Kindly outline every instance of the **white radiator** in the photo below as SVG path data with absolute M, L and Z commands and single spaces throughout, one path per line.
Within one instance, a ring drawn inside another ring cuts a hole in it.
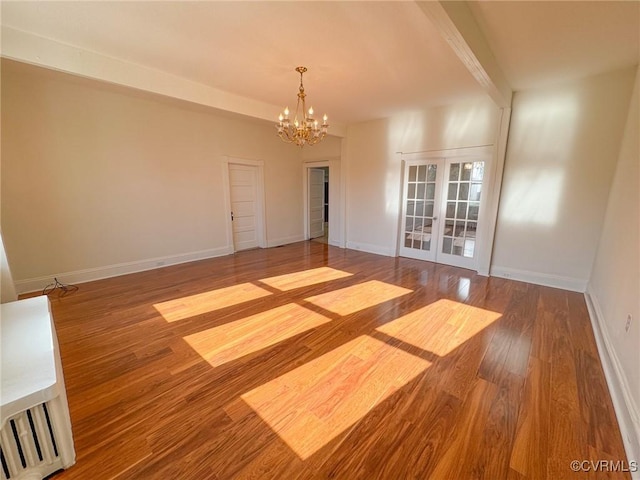
M 41 479 L 61 469 L 71 466 L 75 461 L 70 421 L 58 347 L 47 296 L 2 304 L 1 317 L 2 338 L 1 349 L 2 387 L 0 397 L 0 475 L 3 480 Z

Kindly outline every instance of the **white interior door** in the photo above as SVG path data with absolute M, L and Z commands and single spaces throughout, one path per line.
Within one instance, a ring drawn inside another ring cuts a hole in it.
M 309 229 L 310 239 L 324 236 L 324 226 L 325 222 L 324 215 L 324 194 L 325 172 L 323 168 L 308 168 L 309 177 L 308 181 L 309 203 Z
M 258 235 L 258 208 L 257 167 L 247 165 L 229 164 L 229 180 L 233 239 L 235 251 L 243 250 L 251 248 L 255 248 L 259 246 Z
M 399 252 L 401 256 L 432 261 L 476 270 L 478 251 L 478 236 L 484 179 L 485 161 L 480 158 L 467 159 L 445 158 L 441 159 L 405 161 L 401 241 Z
M 430 160 L 428 161 L 414 161 L 405 163 L 401 241 L 399 255 L 407 257 L 432 261 L 436 261 L 436 257 L 439 232 L 440 190 L 442 171 L 442 160 Z

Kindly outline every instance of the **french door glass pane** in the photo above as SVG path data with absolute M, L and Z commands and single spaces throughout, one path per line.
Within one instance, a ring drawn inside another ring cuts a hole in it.
M 481 195 L 481 188 L 484 172 L 484 162 L 467 162 L 463 163 L 450 163 L 447 190 L 447 198 L 445 227 L 443 232 L 442 253 L 472 258 L 475 252 L 477 224 Z
M 453 232 L 454 225 L 454 221 L 452 220 L 446 220 L 445 222 L 445 226 L 444 235 L 447 236 L 452 236 Z
M 405 230 L 408 231 L 413 231 L 413 217 L 411 216 L 407 216 L 405 222 Z
M 457 196 L 458 183 L 457 182 L 453 182 L 449 184 L 448 189 L 448 194 L 447 199 L 450 200 L 456 200 Z
M 437 167 L 436 165 L 429 165 L 428 168 L 427 181 L 431 182 L 435 182 L 436 181 Z
M 473 164 L 471 163 L 464 163 L 461 172 L 462 172 L 461 176 L 461 180 L 464 181 L 469 181 L 471 177 L 471 173 L 473 168 Z
M 478 201 L 480 200 L 481 190 L 481 184 L 479 183 L 472 183 L 470 193 L 469 200 L 474 201 Z
M 458 163 L 452 163 L 450 167 L 450 171 L 449 180 L 452 181 L 457 181 L 459 180 L 460 168 L 460 164 Z
M 471 220 L 476 220 L 477 222 L 479 210 L 479 203 L 472 203 L 470 204 L 469 205 L 469 209 L 468 218 Z
M 484 162 L 475 162 L 474 161 L 472 170 L 471 179 L 473 181 L 482 182 L 484 173 Z
M 456 203 L 454 202 L 449 202 L 447 203 L 446 214 L 446 218 L 453 218 L 455 217 L 455 213 Z
M 472 258 L 474 254 L 475 246 L 475 239 L 468 239 L 468 238 L 464 240 L 464 245 L 463 256 L 465 257 Z
M 464 200 L 468 200 L 469 194 L 469 184 L 465 182 L 460 184 L 459 197 L 459 199 Z
M 409 199 L 407 202 L 406 215 L 409 216 L 413 216 L 414 214 L 415 200 Z
M 451 254 L 452 241 L 452 238 L 450 237 L 444 237 L 443 240 L 443 253 Z
M 434 215 L 434 203 L 432 202 L 427 202 L 425 205 L 425 217 L 433 217 Z
M 465 219 L 467 215 L 467 203 L 465 202 L 459 202 L 458 205 L 456 217 L 458 219 Z
M 434 200 L 435 196 L 435 183 L 427 183 L 426 188 L 426 199 L 429 200 Z

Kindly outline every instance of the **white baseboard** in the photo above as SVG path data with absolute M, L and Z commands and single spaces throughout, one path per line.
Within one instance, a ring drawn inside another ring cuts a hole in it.
M 635 403 L 629 387 L 628 381 L 611 341 L 604 321 L 604 317 L 597 298 L 588 287 L 585 297 L 601 361 L 619 425 L 627 457 L 629 462 L 633 461 L 640 462 L 640 410 Z M 631 472 L 632 478 L 636 480 L 640 479 L 640 471 Z
M 292 243 L 300 242 L 305 240 L 304 235 L 302 234 L 298 234 L 292 235 L 286 237 L 282 237 L 274 239 L 268 240 L 267 245 L 268 248 L 275 247 Z
M 226 255 L 233 253 L 233 247 L 226 246 L 218 248 L 199 251 L 176 255 L 166 256 L 93 268 L 61 273 L 53 273 L 49 275 L 15 281 L 15 288 L 19 294 L 27 293 L 41 290 L 54 281 L 54 277 L 63 283 L 76 284 L 159 268 L 167 266 Z
M 356 250 L 362 251 L 375 254 L 393 257 L 397 256 L 396 255 L 395 248 L 390 248 L 372 244 L 364 243 L 359 242 L 347 241 L 346 248 Z
M 545 286 L 563 289 L 582 293 L 586 291 L 587 284 L 587 280 L 570 277 L 566 277 L 557 275 L 534 272 L 506 267 L 492 266 L 490 270 L 490 276 L 499 277 Z

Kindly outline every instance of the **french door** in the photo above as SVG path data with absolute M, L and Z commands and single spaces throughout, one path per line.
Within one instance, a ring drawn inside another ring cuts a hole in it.
M 406 162 L 404 175 L 403 216 L 403 228 L 399 253 L 402 256 L 432 261 L 436 261 L 437 241 L 439 234 L 438 213 L 440 209 L 440 200 L 437 194 L 442 181 L 442 160 L 435 160 L 426 162 Z
M 401 236 L 399 254 L 403 256 L 437 262 L 476 270 L 479 235 L 478 236 L 485 168 L 485 160 L 480 157 L 466 157 L 462 159 L 456 157 L 405 161 Z

